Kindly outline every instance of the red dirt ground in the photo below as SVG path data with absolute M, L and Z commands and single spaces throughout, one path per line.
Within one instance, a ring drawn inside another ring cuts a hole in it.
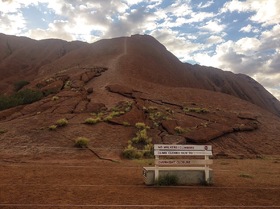
M 154 160 L 131 161 L 119 159 L 114 162 L 98 159 L 93 153 L 86 149 L 80 150 L 68 148 L 61 149 L 57 147 L 41 152 L 38 147 L 36 152 L 28 153 L 27 148 L 25 153 L 1 156 L 0 167 L 0 208 L 96 208 L 280 208 L 280 182 L 279 178 L 280 164 L 280 156 L 267 156 L 263 159 L 215 159 L 212 167 L 214 171 L 214 184 L 210 186 L 193 186 L 157 187 L 144 185 L 142 174 L 142 168 Z

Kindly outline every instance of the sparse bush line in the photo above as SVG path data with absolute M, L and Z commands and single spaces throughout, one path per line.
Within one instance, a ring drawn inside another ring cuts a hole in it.
M 193 112 L 196 113 L 209 113 L 210 111 L 206 108 L 200 108 L 198 107 L 194 108 L 184 107 L 183 110 L 185 113 Z
M 85 124 L 89 124 L 92 125 L 102 121 L 103 120 L 99 117 L 95 117 L 97 118 L 88 118 L 85 120 Z

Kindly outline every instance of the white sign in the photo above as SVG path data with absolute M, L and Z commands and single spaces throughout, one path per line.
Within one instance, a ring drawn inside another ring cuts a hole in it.
M 203 151 L 205 150 L 210 151 L 212 150 L 212 146 L 210 145 L 173 145 L 159 144 L 155 144 L 154 146 L 154 150 L 188 150 L 199 151 Z
M 159 157 L 159 155 L 163 156 L 172 155 L 192 155 L 203 156 L 207 155 L 210 156 L 212 155 L 212 151 L 161 151 L 155 150 L 154 153 L 154 155 L 158 155 Z
M 180 159 L 163 159 L 159 160 L 156 160 L 155 163 L 157 165 L 190 165 L 194 164 L 199 165 L 208 165 L 213 163 L 213 160 L 196 160 Z

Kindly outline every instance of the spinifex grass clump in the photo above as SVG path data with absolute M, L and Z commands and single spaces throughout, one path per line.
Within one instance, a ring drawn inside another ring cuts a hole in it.
M 60 119 L 56 121 L 57 128 L 58 127 L 63 127 L 68 125 L 68 120 L 65 118 L 61 119 Z
M 133 139 L 128 142 L 128 146 L 124 149 L 123 154 L 124 157 L 130 159 L 139 159 L 143 157 L 144 157 L 148 158 L 153 156 L 153 147 L 152 140 L 148 135 L 147 131 L 150 127 L 145 125 L 144 123 L 136 123 L 135 126 L 138 130 L 136 133 L 136 135 Z
M 52 125 L 47 128 L 51 131 L 53 131 L 57 129 L 57 125 Z
M 87 148 L 88 147 L 89 139 L 85 137 L 78 137 L 75 141 L 75 147 L 80 148 Z
M 206 108 L 194 107 L 196 108 L 184 107 L 183 110 L 185 113 L 192 112 L 197 113 L 201 113 L 199 114 L 204 113 L 209 113 L 210 111 Z
M 143 107 L 143 111 L 148 114 L 148 118 L 152 121 L 155 127 L 158 127 L 161 123 L 162 121 L 170 119 L 170 118 L 174 112 L 168 108 L 163 109 L 159 109 L 159 108 L 154 106 L 151 106 L 147 107 Z
M 102 121 L 103 120 L 99 117 L 95 117 L 97 118 L 87 118 L 85 121 L 86 124 L 88 124 L 92 125 Z

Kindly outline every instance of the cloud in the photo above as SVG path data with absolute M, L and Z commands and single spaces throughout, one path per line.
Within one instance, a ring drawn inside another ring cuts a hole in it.
M 230 1 L 225 3 L 222 9 L 221 10 L 222 13 L 229 12 L 235 12 L 233 11 L 242 12 L 254 12 L 254 15 L 251 16 L 250 19 L 252 21 L 263 24 L 263 26 L 278 24 L 280 21 L 280 1 L 278 0 L 247 0 L 243 1 L 237 0 L 232 0 Z
M 56 22 L 52 23 L 49 24 L 49 28 L 47 30 L 37 29 L 30 30 L 27 32 L 29 37 L 39 40 L 41 39 L 58 38 L 69 41 L 72 41 L 74 38 L 74 36 L 70 35 L 72 34 L 67 32 L 68 22 L 64 21 L 54 21 Z
M 198 43 L 194 43 L 187 39 L 188 35 L 181 35 L 177 32 L 175 32 L 170 29 L 161 29 L 159 30 L 157 29 L 153 31 L 152 30 L 151 35 L 154 37 L 159 41 L 170 51 L 179 58 L 183 62 L 191 60 L 192 58 L 191 54 L 194 52 L 201 50 L 203 47 L 203 45 Z
M 198 6 L 199 9 L 203 9 L 209 7 L 213 4 L 214 4 L 214 0 L 210 0 L 212 1 L 209 1 L 204 4 L 203 3 L 202 1 Z
M 218 20 L 211 20 L 207 22 L 206 21 L 205 25 L 201 26 L 200 29 L 209 31 L 215 33 L 219 33 L 223 31 L 226 27 L 226 25 L 224 24 L 220 24 L 220 21 Z
M 248 25 L 244 27 L 239 30 L 240 32 L 244 32 L 248 33 L 252 31 L 252 25 L 248 24 L 250 25 Z
M 212 44 L 210 45 L 217 44 L 225 41 L 224 40 L 221 36 L 219 36 L 215 35 L 211 35 L 206 41 L 207 44 Z
M 256 37 L 247 37 L 241 38 L 236 41 L 229 40 L 227 41 L 218 43 L 213 54 L 207 49 L 203 52 L 196 53 L 192 56 L 194 60 L 203 65 L 212 66 L 237 73 L 246 74 L 254 78 L 265 87 L 269 89 L 269 91 L 279 98 L 280 92 L 280 48 L 280 25 L 275 25 L 270 30 L 266 30 Z M 213 36 L 207 40 L 219 40 L 218 37 Z
M 271 93 L 280 101 L 280 82 L 279 84 L 280 77 L 280 73 L 279 73 L 275 75 L 268 75 L 260 72 L 254 76 L 254 79 L 258 81 L 260 83 Z
M 26 25 L 26 23 L 21 13 L 5 14 L 0 12 L 0 31 L 2 31 L 6 34 L 17 35 L 21 33 L 21 31 L 25 29 Z

